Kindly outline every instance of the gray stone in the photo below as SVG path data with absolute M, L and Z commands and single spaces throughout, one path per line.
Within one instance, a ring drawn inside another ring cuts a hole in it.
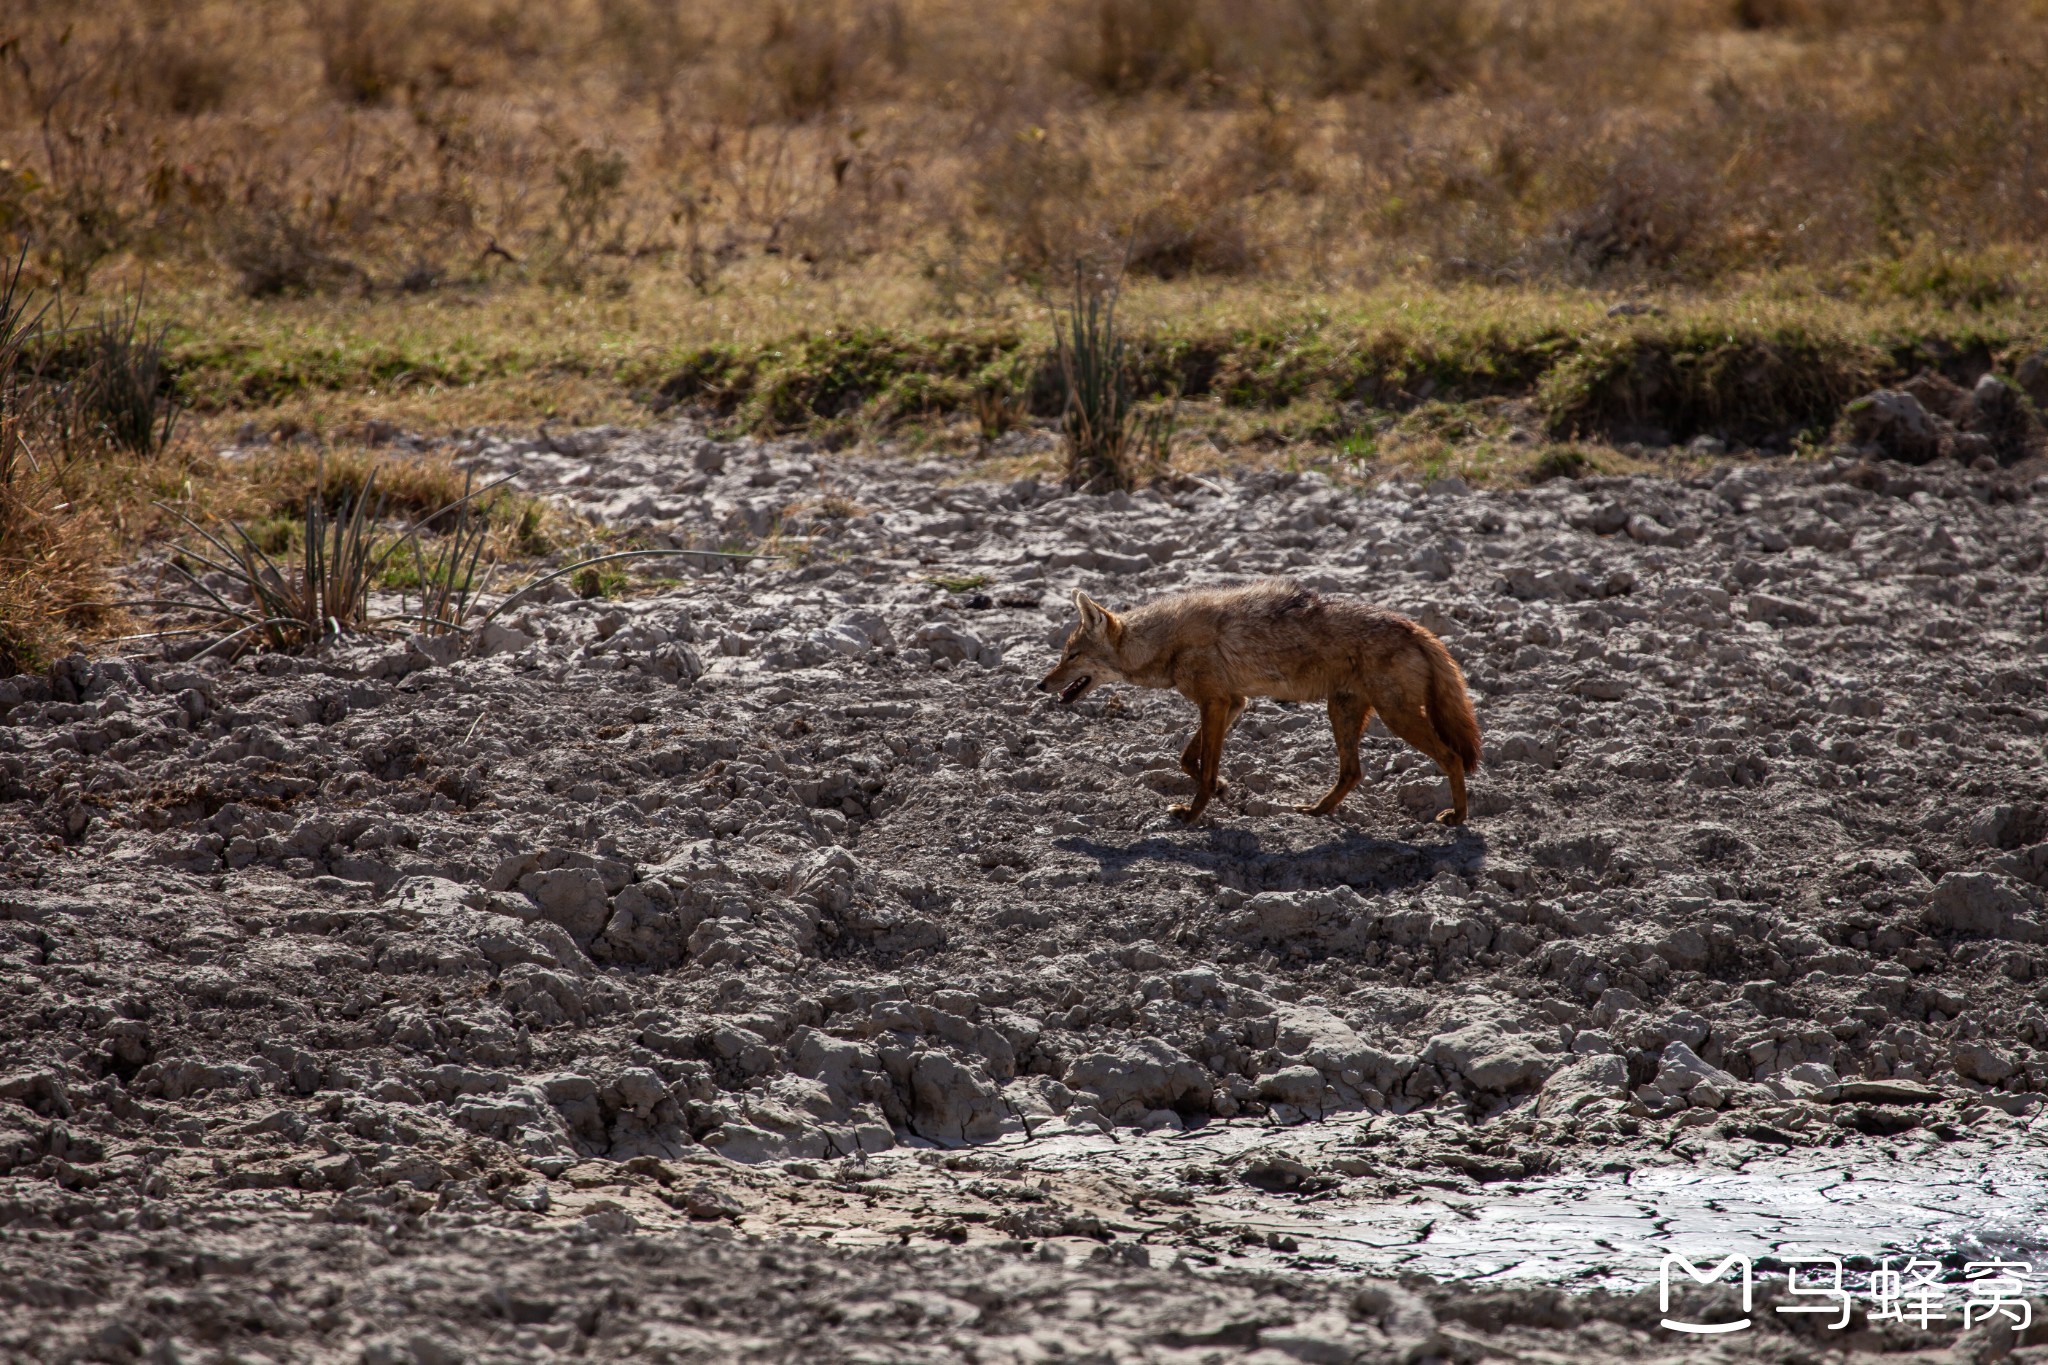
M 1971 392 L 1968 411 L 1963 424 L 1967 431 L 1986 440 L 1990 447 L 1988 452 L 2001 463 L 2010 463 L 2025 457 L 2034 425 L 2026 398 L 2019 387 L 2000 375 L 1988 373 L 1980 378 Z
M 2016 848 L 2033 836 L 2041 822 L 2035 810 L 2012 803 L 2000 803 L 1985 808 L 1972 817 L 1968 828 L 1970 838 L 1979 844 L 2000 849 Z
M 536 643 L 534 637 L 524 632 L 497 622 L 489 622 L 471 636 L 471 651 L 479 657 L 521 652 Z
M 970 1142 L 992 1139 L 1014 1126 L 1006 1109 L 1000 1102 L 996 1085 L 980 1066 L 960 1061 L 943 1051 L 922 1051 L 913 1058 L 909 1071 L 912 1127 L 923 1137 L 941 1141 Z
M 1875 448 L 1882 456 L 1911 464 L 1925 464 L 1941 455 L 1942 433 L 1938 420 L 1913 395 L 1899 390 L 1881 389 L 1852 402 L 1844 410 L 1844 417 L 1855 444 Z
M 1751 592 L 1745 599 L 1746 612 L 1750 620 L 1778 627 L 1818 625 L 1822 618 L 1818 611 L 1802 603 L 1765 593 Z
M 2037 844 L 1995 860 L 1992 867 L 2020 881 L 2044 889 L 2048 889 L 2048 843 Z
M 1989 1085 L 1997 1085 L 2018 1071 L 2016 1063 L 1983 1042 L 1969 1042 L 1956 1047 L 1953 1056 L 1955 1071 L 1963 1077 Z
M 914 646 L 930 652 L 934 656 L 959 662 L 972 661 L 991 667 L 1000 662 L 1000 651 L 973 632 L 961 626 L 941 621 L 924 626 L 913 637 Z
M 1558 743 L 1556 737 L 1515 732 L 1503 735 L 1486 742 L 1484 756 L 1487 765 L 1509 762 L 1527 763 L 1545 769 L 1556 768 L 1558 760 Z
M 1285 1004 L 1275 1010 L 1275 1049 L 1284 1057 L 1317 1069 L 1329 1082 L 1343 1079 L 1347 1071 L 1383 1091 L 1390 1089 L 1413 1062 L 1413 1058 L 1404 1058 L 1372 1046 L 1328 1009 L 1320 1006 Z
M 1259 1080 L 1259 1090 L 1262 1097 L 1304 1107 L 1320 1103 L 1324 1087 L 1323 1074 L 1317 1068 L 1303 1064 L 1284 1068 Z
M 1344 1313 L 1325 1310 L 1288 1325 L 1268 1327 L 1259 1333 L 1260 1354 L 1272 1353 L 1308 1365 L 1353 1365 L 1364 1358 L 1371 1342 Z

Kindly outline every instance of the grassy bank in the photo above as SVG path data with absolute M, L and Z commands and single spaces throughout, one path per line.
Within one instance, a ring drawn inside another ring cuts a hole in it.
M 1045 302 L 1014 290 L 971 319 L 947 313 L 913 283 L 881 277 L 826 285 L 765 274 L 748 289 L 708 298 L 650 279 L 623 298 L 603 299 L 530 288 L 394 297 L 253 302 L 197 289 L 160 296 L 179 387 L 207 437 L 244 427 L 345 441 L 377 422 L 433 431 L 479 423 L 641 421 L 683 411 L 732 433 L 808 433 L 836 446 L 883 437 L 964 450 L 1012 425 L 1056 417 L 1061 399 Z M 1587 290 L 1406 285 L 1332 292 L 1253 285 L 1136 284 L 1123 299 L 1122 323 L 1138 344 L 1141 394 L 1154 401 L 1180 400 L 1184 433 L 1267 450 L 1306 442 L 1371 458 L 1374 434 L 1427 409 L 1441 427 L 1445 407 L 1515 405 L 1514 418 L 1532 439 L 1662 444 L 1709 433 L 1735 444 L 1782 450 L 1825 433 L 1844 403 L 1875 386 L 1931 367 L 1966 382 L 1990 368 L 2011 369 L 2048 340 L 2028 289 L 1986 308 L 1952 308 L 1935 295 L 1875 297 L 1781 276 L 1724 292 L 1620 296 Z
M 397 432 L 440 436 L 478 426 L 634 424 L 685 415 L 725 435 L 803 435 L 832 450 L 882 443 L 957 460 L 961 471 L 1060 473 L 1055 437 L 1064 396 L 1047 298 L 1012 287 L 964 316 L 921 281 L 883 274 L 830 282 L 764 267 L 739 287 L 710 294 L 676 287 L 654 268 L 609 297 L 522 285 L 256 300 L 199 276 L 159 282 L 147 295 L 140 332 L 163 338 L 164 392 L 182 411 L 165 449 L 125 450 L 77 422 L 20 426 L 24 451 L 58 441 L 8 486 L 6 574 L 0 574 L 0 650 L 17 664 L 46 660 L 70 638 L 108 636 L 144 625 L 122 615 L 105 569 L 183 530 L 182 515 L 240 521 L 289 558 L 308 492 L 332 512 L 380 469 L 393 514 L 422 515 L 461 493 L 460 476 L 436 453 L 393 455 Z M 1196 474 L 1266 463 L 1320 464 L 1356 478 L 1458 474 L 1478 484 L 1674 466 L 1675 449 L 1704 434 L 1739 449 L 1784 453 L 1821 448 L 1847 402 L 1928 368 L 1967 384 L 1989 369 L 2016 374 L 2048 345 L 2034 278 L 2021 272 L 1998 298 L 1960 303 L 1938 289 L 1878 289 L 1788 272 L 1709 292 L 1409 284 L 1343 292 L 1265 284 L 1132 281 L 1119 304 L 1142 406 L 1173 411 L 1171 465 Z M 552 543 L 538 510 L 500 496 L 487 508 L 493 561 L 531 560 Z M 64 394 L 72 331 L 59 327 L 48 345 L 28 347 L 21 369 Z M 269 454 L 223 462 L 217 450 L 255 444 Z M 592 528 L 557 527 L 554 542 L 587 541 Z

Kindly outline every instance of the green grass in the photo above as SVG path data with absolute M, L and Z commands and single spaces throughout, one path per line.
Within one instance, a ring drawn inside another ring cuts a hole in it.
M 465 573 L 450 574 L 446 567 L 438 564 L 431 557 L 427 561 L 424 578 L 420 566 L 409 554 L 394 554 L 384 567 L 379 579 L 380 586 L 388 590 L 418 594 L 424 585 L 440 589 L 467 590 L 471 585 L 471 576 Z
M 579 596 L 587 600 L 603 599 L 610 600 L 622 597 L 634 585 L 624 569 L 614 565 L 597 565 L 584 568 L 567 578 Z
M 1503 402 L 1544 442 L 1624 441 L 1649 431 L 1681 442 L 1700 432 L 1785 446 L 1824 433 L 1850 398 L 1928 366 L 1966 359 L 2010 366 L 2048 340 L 2043 279 L 1961 257 L 1893 260 L 1828 277 L 1773 276 L 1717 293 L 1652 295 L 1655 311 L 1609 316 L 1615 296 L 1585 289 L 1398 286 L 1324 292 L 1271 284 L 1133 283 L 1119 309 L 1133 340 L 1137 397 L 1156 405 L 1179 393 L 1181 450 L 1214 433 L 1227 447 L 1321 446 L 1357 465 L 1401 459 L 1404 446 L 1479 443 L 1501 436 Z M 1022 290 L 1003 295 L 971 321 L 947 315 L 915 281 L 853 275 L 826 282 L 763 273 L 705 297 L 650 267 L 621 299 L 561 294 L 533 286 L 359 299 L 244 300 L 207 285 L 157 293 L 152 312 L 168 322 L 178 387 L 204 434 L 275 425 L 339 442 L 372 418 L 426 431 L 481 424 L 635 422 L 686 412 L 727 433 L 807 433 L 831 449 L 886 436 L 936 450 L 975 450 L 990 439 L 991 410 L 1046 429 L 1061 411 L 1050 308 Z

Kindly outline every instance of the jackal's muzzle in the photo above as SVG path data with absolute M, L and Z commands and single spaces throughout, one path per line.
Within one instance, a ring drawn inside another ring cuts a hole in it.
M 1061 704 L 1071 704 L 1087 693 L 1095 685 L 1096 679 L 1092 673 L 1084 673 L 1071 677 L 1065 677 L 1069 667 L 1064 665 L 1049 674 L 1037 684 L 1036 690 L 1055 694 Z

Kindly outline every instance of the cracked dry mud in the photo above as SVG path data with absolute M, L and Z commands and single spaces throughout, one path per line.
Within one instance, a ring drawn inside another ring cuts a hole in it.
M 465 460 L 683 549 L 774 536 L 788 559 L 678 559 L 680 580 L 623 601 L 537 600 L 458 652 L 432 640 L 220 663 L 103 657 L 0 683 L 0 1352 L 17 1359 L 454 1359 L 1296 1360 L 1688 1358 L 1707 1348 L 1661 1331 L 1652 1282 L 1661 1251 L 2014 1258 L 2042 1261 L 2048 1077 L 2047 474 L 1829 462 L 1487 493 L 1273 473 L 1107 498 L 960 476 L 959 468 L 712 440 L 683 428 L 470 443 Z M 1468 671 L 1487 743 L 1468 827 L 1438 827 L 1439 775 L 1378 729 L 1365 740 L 1366 785 L 1331 819 L 1293 813 L 1335 767 L 1322 713 L 1256 702 L 1224 755 L 1231 791 L 1192 829 L 1166 817 L 1193 714 L 1175 696 L 1105 688 L 1073 710 L 1031 692 L 1083 586 L 1110 605 L 1271 572 L 1410 612 L 1441 634 Z M 1767 1313 L 1712 1351 L 1777 1359 L 1857 1348 L 1988 1360 L 2012 1335 L 1865 1321 L 1834 1334 Z

